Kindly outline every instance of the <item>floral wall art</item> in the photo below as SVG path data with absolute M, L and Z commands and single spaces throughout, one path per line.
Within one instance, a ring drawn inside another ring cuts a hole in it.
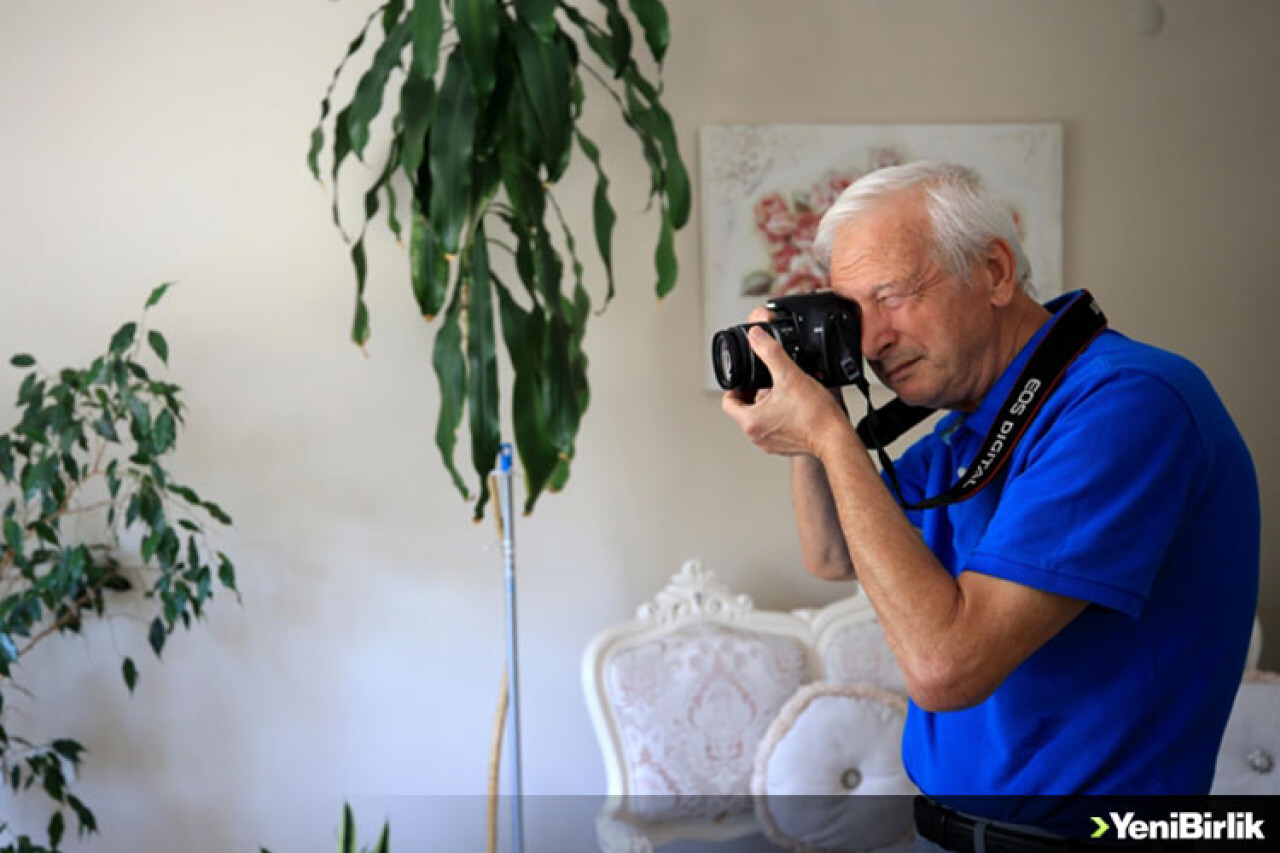
M 821 216 L 845 188 L 862 175 L 879 168 L 923 159 L 956 161 L 977 169 L 1011 208 L 1031 264 L 1037 294 L 1044 300 L 1062 291 L 1062 127 L 1058 124 L 1038 124 L 802 125 L 704 125 L 700 134 L 705 334 L 708 344 L 715 331 L 744 321 L 751 308 L 775 296 L 811 292 L 828 286 L 827 278 L 812 252 L 812 241 Z M 709 363 L 705 369 L 707 388 L 718 390 Z

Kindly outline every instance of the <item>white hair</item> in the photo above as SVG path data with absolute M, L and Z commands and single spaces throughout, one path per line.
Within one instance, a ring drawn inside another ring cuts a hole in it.
M 992 194 L 975 171 L 962 165 L 929 161 L 917 161 L 908 164 L 883 168 L 867 174 L 845 189 L 822 217 L 813 242 L 813 253 L 824 269 L 829 269 L 832 244 L 841 227 L 886 197 L 901 192 L 919 188 L 925 193 L 927 209 L 932 226 L 934 258 L 950 273 L 965 283 L 970 280 L 970 263 L 985 250 L 991 238 L 1000 238 L 1010 246 L 1017 264 L 1017 284 L 1023 291 L 1034 295 L 1031 267 L 1023 249 L 1011 209 Z

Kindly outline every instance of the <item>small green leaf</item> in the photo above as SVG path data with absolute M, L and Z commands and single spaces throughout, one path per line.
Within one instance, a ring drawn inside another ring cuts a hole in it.
M 231 525 L 233 522 L 231 517 L 212 501 L 202 501 L 201 505 L 214 519 L 224 525 Z
M 367 263 L 362 236 L 351 248 L 351 259 L 357 275 L 357 283 L 356 304 L 351 335 L 352 341 L 362 348 L 370 336 L 368 309 L 363 297 L 367 274 Z
M 16 662 L 18 658 L 18 650 L 12 639 L 8 633 L 0 633 L 0 664 L 6 664 Z
M 385 39 L 376 51 L 370 67 L 359 81 L 346 115 L 352 152 L 360 158 L 369 140 L 369 125 L 381 110 L 384 94 L 390 73 L 399 63 L 400 56 L 412 38 L 412 31 L 409 20 L 405 19 L 395 24 L 387 34 Z
M 151 623 L 148 635 L 148 641 L 156 656 L 160 656 L 167 636 L 163 620 L 156 616 Z
M 377 845 L 372 853 L 389 853 L 389 822 L 384 822 L 384 824 Z
M 126 657 L 123 662 L 122 669 L 123 677 L 127 687 L 131 693 L 134 691 L 138 677 L 138 672 L 134 662 L 131 658 Z
M 167 341 L 161 333 L 153 330 L 148 333 L 148 341 L 151 348 L 161 360 L 167 365 L 169 352 Z
M 112 354 L 119 355 L 123 353 L 133 342 L 137 327 L 137 323 L 129 322 L 121 326 L 113 336 L 110 342 L 109 349 Z
M 153 289 L 148 298 L 145 304 L 145 309 L 148 309 L 159 303 L 167 291 L 175 282 L 166 282 Z
M 21 368 L 24 368 L 32 366 L 36 363 L 34 358 L 27 354 L 17 354 L 12 357 L 10 361 L 11 365 Z
M 220 582 L 224 587 L 232 590 L 236 590 L 235 575 L 234 567 L 230 560 L 223 554 L 219 553 L 219 558 L 218 577 Z
M 61 842 L 65 829 L 65 820 L 61 811 L 56 811 L 52 816 L 49 821 L 47 829 L 48 837 L 51 849 L 57 850 Z
M 413 49 L 411 67 L 421 78 L 429 80 L 433 78 L 437 69 L 439 60 L 439 50 L 443 29 L 442 4 L 434 2 L 414 2 L 411 14 Z

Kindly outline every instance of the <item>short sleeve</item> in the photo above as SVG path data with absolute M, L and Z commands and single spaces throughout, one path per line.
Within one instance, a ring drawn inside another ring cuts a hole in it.
M 1128 372 L 1109 377 L 1077 395 L 1045 420 L 1044 412 L 1016 454 L 996 512 L 963 568 L 1099 604 L 1137 618 L 1148 597 L 1156 572 L 1189 505 L 1206 453 L 1194 418 L 1181 396 L 1160 379 L 1142 372 Z

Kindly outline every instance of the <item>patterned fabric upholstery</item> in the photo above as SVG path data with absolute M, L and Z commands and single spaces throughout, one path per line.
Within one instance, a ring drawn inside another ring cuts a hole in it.
M 746 798 L 757 744 L 777 713 L 798 687 L 811 679 L 805 646 L 795 638 L 758 632 L 746 632 L 712 622 L 693 622 L 675 631 L 619 652 L 605 669 L 605 689 L 615 713 L 632 795 L 627 810 L 646 819 L 717 817 L 749 811 L 751 802 Z
M 836 684 L 871 684 L 906 694 L 905 680 L 900 668 L 890 649 L 878 622 L 870 618 L 843 626 L 833 633 L 820 650 L 825 680 Z

